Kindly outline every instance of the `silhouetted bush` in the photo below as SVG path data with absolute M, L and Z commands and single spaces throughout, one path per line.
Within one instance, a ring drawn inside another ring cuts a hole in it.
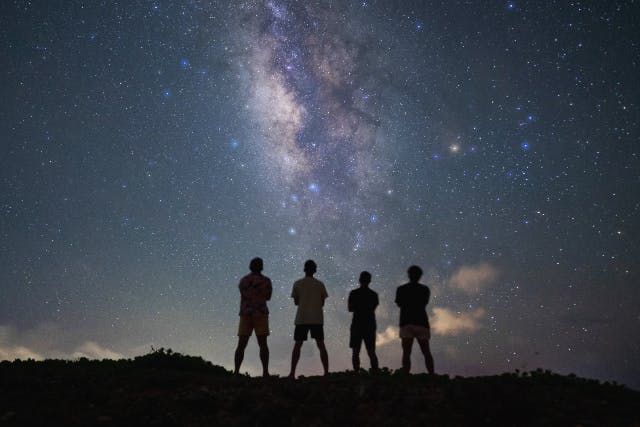
M 133 358 L 133 365 L 137 367 L 181 370 L 203 372 L 214 372 L 230 374 L 230 372 L 219 366 L 214 365 L 210 362 L 205 360 L 200 357 L 184 355 L 174 352 L 170 349 L 158 348 L 160 349 L 153 349 L 150 353 Z
M 271 377 L 266 379 L 235 375 L 198 357 L 184 355 L 161 348 L 131 359 L 98 361 L 82 358 L 75 361 L 61 360 L 0 362 L 0 425 L 6 421 L 15 425 L 224 425 L 350 425 L 389 426 L 410 425 L 640 425 L 636 408 L 640 393 L 620 385 L 579 378 L 573 374 L 566 376 L 539 369 L 529 372 L 515 372 L 482 377 L 411 375 L 385 368 L 373 373 L 365 371 L 333 373 L 327 377 L 301 377 L 297 380 Z

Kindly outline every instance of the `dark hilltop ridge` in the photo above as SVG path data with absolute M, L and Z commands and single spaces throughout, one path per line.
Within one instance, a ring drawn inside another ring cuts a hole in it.
M 556 374 L 541 370 L 472 378 L 418 375 L 404 375 L 384 369 L 376 374 L 344 372 L 331 374 L 327 377 L 301 377 L 297 380 L 275 377 L 265 379 L 238 376 L 199 357 L 187 356 L 161 349 L 131 360 L 19 361 L 0 363 L 0 425 L 136 426 L 286 426 L 363 425 L 378 426 L 443 425 L 529 425 L 598 426 L 605 425 L 640 426 L 640 393 L 621 385 Z

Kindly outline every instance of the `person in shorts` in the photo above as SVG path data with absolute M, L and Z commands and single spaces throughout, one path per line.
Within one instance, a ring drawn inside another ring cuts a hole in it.
M 374 372 L 378 370 L 378 360 L 375 352 L 376 328 L 375 310 L 379 303 L 378 294 L 369 288 L 372 276 L 368 271 L 362 271 L 359 278 L 360 288 L 350 291 L 348 299 L 348 310 L 353 313 L 353 317 L 350 330 L 350 340 L 349 344 L 352 349 L 352 363 L 354 371 L 358 372 L 360 368 L 360 353 L 362 342 L 364 341 L 366 350 L 370 360 L 371 370 Z
M 324 342 L 323 319 L 323 310 L 324 302 L 328 295 L 324 283 L 313 277 L 317 270 L 317 264 L 312 260 L 307 260 L 304 265 L 305 277 L 299 280 L 294 283 L 291 296 L 294 300 L 297 310 L 295 321 L 294 338 L 295 344 L 292 352 L 291 369 L 289 376 L 291 378 L 295 378 L 295 372 L 300 356 L 300 352 L 304 341 L 306 341 L 309 333 L 315 341 L 320 352 L 320 356 L 324 371 L 324 375 L 328 375 L 328 355 Z
M 411 366 L 411 353 L 414 339 L 418 341 L 419 345 L 424 356 L 426 368 L 430 375 L 434 373 L 434 364 L 429 344 L 430 336 L 430 327 L 426 311 L 426 307 L 429 301 L 430 295 L 430 291 L 428 287 L 419 283 L 419 281 L 423 273 L 421 268 L 415 265 L 408 268 L 409 283 L 402 285 L 397 288 L 395 301 L 400 308 L 400 336 L 402 344 L 402 368 L 404 372 L 409 373 Z
M 253 331 L 255 332 L 259 347 L 259 354 L 262 365 L 264 378 L 268 376 L 269 350 L 267 344 L 267 337 L 269 333 L 268 310 L 266 302 L 272 297 L 272 284 L 270 279 L 262 274 L 263 262 L 262 258 L 253 258 L 249 267 L 251 272 L 240 280 L 239 287 L 241 296 L 240 309 L 240 320 L 238 332 L 239 339 L 234 358 L 235 366 L 234 373 L 238 375 L 244 356 L 244 352 Z

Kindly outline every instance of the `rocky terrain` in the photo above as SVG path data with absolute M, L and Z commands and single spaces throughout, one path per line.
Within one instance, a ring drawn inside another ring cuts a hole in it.
M 296 380 L 274 377 L 266 379 L 237 376 L 198 357 L 185 356 L 161 349 L 132 360 L 108 361 L 63 361 L 59 360 L 0 362 L 0 425 L 23 425 L 112 426 L 135 425 L 166 426 L 281 426 L 368 425 L 374 426 L 447 425 L 530 425 L 594 426 L 607 425 L 640 426 L 640 392 L 618 385 L 556 374 L 541 370 L 471 378 L 401 374 L 385 370 L 377 374 L 344 372 L 322 377 L 302 377 Z

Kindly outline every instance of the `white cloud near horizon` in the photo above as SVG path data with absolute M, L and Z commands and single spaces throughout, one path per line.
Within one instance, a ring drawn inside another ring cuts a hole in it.
M 19 346 L 5 345 L 4 343 L 0 343 L 0 361 L 13 361 L 17 359 L 25 360 L 30 359 L 38 360 L 42 360 L 45 358 L 43 356 L 33 351 L 28 348 L 23 346 Z
M 388 326 L 384 331 L 376 334 L 376 346 L 381 347 L 386 345 L 399 339 L 399 328 L 395 326 Z
M 481 320 L 486 316 L 486 310 L 482 308 L 467 312 L 456 312 L 450 309 L 442 307 L 433 307 L 430 319 L 431 330 L 433 334 L 441 336 L 454 336 L 463 333 L 472 333 L 482 328 Z M 399 340 L 399 327 L 395 326 L 389 326 L 384 330 L 376 334 L 376 346 L 381 347 Z
M 70 353 L 62 351 L 46 355 L 40 353 L 24 346 L 0 343 L 0 361 L 13 361 L 17 359 L 24 360 L 30 359 L 39 360 L 43 360 L 47 358 L 56 359 L 74 360 L 84 357 L 91 360 L 98 360 L 109 359 L 116 360 L 126 358 L 122 354 L 101 346 L 97 343 L 92 341 L 87 341 L 79 346 Z
M 101 345 L 97 341 L 87 340 L 75 345 L 60 344 L 56 346 L 50 346 L 51 341 L 57 341 L 51 337 L 50 331 L 59 331 L 59 329 L 50 325 L 46 325 L 19 334 L 13 327 L 0 325 L 0 361 L 13 361 L 17 359 L 25 360 L 30 359 L 43 360 L 47 358 L 72 360 L 84 357 L 88 359 L 117 359 L 126 358 L 122 354 Z M 67 341 L 60 338 L 60 342 Z
M 479 330 L 482 326 L 481 319 L 485 316 L 486 312 L 483 308 L 479 308 L 473 311 L 467 312 L 455 312 L 449 309 L 442 307 L 434 307 L 432 310 L 433 314 L 431 322 L 431 329 L 435 334 L 444 336 L 453 335 L 457 335 L 464 332 L 469 333 Z
M 449 286 L 467 293 L 472 294 L 478 293 L 488 285 L 494 282 L 499 277 L 499 270 L 487 262 L 469 266 L 463 266 L 459 269 L 449 278 L 448 283 Z
M 110 349 L 101 346 L 97 343 L 93 341 L 87 341 L 81 345 L 71 354 L 71 358 L 74 359 L 84 357 L 88 359 L 96 359 L 100 360 L 105 359 L 109 359 L 116 360 L 125 358 L 123 355 Z

